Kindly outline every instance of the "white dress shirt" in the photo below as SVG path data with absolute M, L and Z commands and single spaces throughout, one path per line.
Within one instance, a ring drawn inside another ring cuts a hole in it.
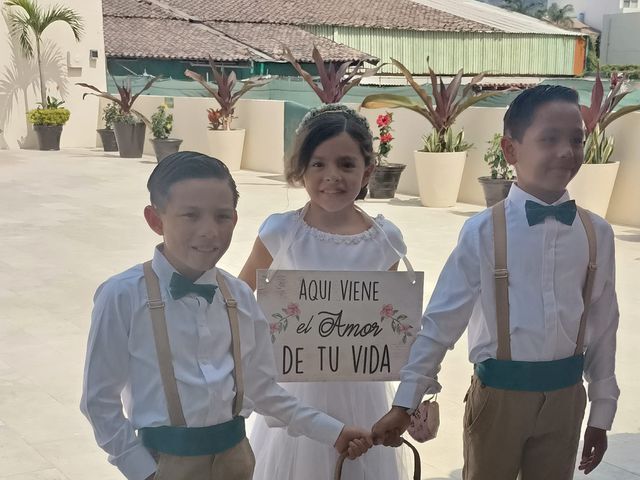
M 507 235 L 507 262 L 509 277 L 510 328 L 512 359 L 522 361 L 549 361 L 573 356 L 583 307 L 582 289 L 585 282 L 588 260 L 588 243 L 584 228 L 578 214 L 570 227 L 551 217 L 534 226 L 528 226 L 525 211 L 525 200 L 544 203 L 513 185 L 505 202 Z M 452 348 L 468 325 L 469 361 L 475 364 L 497 356 L 497 328 L 494 279 L 494 249 L 491 210 L 487 209 L 471 218 L 463 226 L 458 243 L 445 265 L 422 319 L 422 327 L 412 347 L 408 363 L 401 371 L 401 382 L 393 404 L 414 410 L 425 394 L 437 393 L 442 388 L 437 381 L 437 373 L 447 350 Z M 614 232 L 606 221 L 591 213 L 597 240 L 597 266 L 585 338 L 585 377 L 591 402 L 589 425 L 610 430 L 615 415 L 619 393 L 615 375 L 616 334 L 619 316 L 615 288 Z M 553 205 L 570 200 L 567 193 Z
M 106 281 L 99 287 L 95 296 L 85 367 L 81 409 L 93 427 L 97 442 L 109 455 L 109 460 L 130 480 L 143 480 L 157 469 L 155 461 L 137 437 L 135 431 L 140 428 L 171 425 L 157 359 L 142 265 L 138 265 Z M 151 265 L 159 280 L 163 299 L 176 379 L 187 426 L 198 427 L 220 424 L 232 420 L 232 406 L 235 395 L 230 326 L 222 294 L 218 288 L 211 305 L 202 297 L 191 294 L 174 301 L 168 292 L 170 279 L 175 270 L 157 248 Z M 257 304 L 252 291 L 245 283 L 222 271 L 233 297 L 237 300 L 245 389 L 242 416 L 247 417 L 254 411 L 277 418 L 288 426 L 288 433 L 293 436 L 304 435 L 328 445 L 334 445 L 344 425 L 340 422 L 316 410 L 300 405 L 298 401 L 276 383 L 276 371 L 268 324 Z M 195 283 L 217 284 L 215 268 L 204 273 Z

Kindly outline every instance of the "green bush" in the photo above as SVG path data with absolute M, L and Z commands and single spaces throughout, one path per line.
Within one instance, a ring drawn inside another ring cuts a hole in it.
M 103 113 L 102 118 L 105 122 L 105 129 L 109 130 L 113 129 L 113 124 L 118 120 L 121 115 L 120 109 L 118 105 L 113 102 L 108 103 L 103 109 Z
M 151 123 L 152 133 L 155 139 L 167 139 L 172 132 L 173 124 L 173 114 L 167 114 L 165 105 L 160 105 L 155 113 L 151 116 Z
M 621 65 L 603 65 L 600 69 L 603 74 L 609 75 L 614 71 L 618 73 L 624 73 L 627 78 L 636 80 L 640 78 L 640 65 L 623 64 Z
M 35 109 L 28 112 L 28 120 L 35 125 L 53 125 L 51 126 L 63 125 L 70 119 L 70 111 L 65 108 L 56 108 L 54 109 Z

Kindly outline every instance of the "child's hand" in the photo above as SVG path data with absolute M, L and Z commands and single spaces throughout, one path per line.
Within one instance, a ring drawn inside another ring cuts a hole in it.
M 584 436 L 584 445 L 581 460 L 579 466 L 579 470 L 584 470 L 585 475 L 588 474 L 596 468 L 600 463 L 607 449 L 607 439 L 606 430 L 590 426 L 586 428 Z
M 401 436 L 408 427 L 410 423 L 410 417 L 404 407 L 393 406 L 389 412 L 384 416 L 373 426 L 372 431 L 373 441 L 375 445 L 382 444 L 386 446 L 399 446 L 402 442 Z
M 347 453 L 348 458 L 352 460 L 360 456 L 373 446 L 373 444 L 370 432 L 356 427 L 345 426 L 339 436 L 334 446 L 340 454 Z

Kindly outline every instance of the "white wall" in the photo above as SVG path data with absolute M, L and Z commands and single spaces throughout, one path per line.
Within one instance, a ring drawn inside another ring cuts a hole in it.
M 81 43 L 76 43 L 69 27 L 58 22 L 50 26 L 44 33 L 44 46 L 43 65 L 48 94 L 65 100 L 65 106 L 71 110 L 71 118 L 64 128 L 61 143 L 63 147 L 87 146 L 93 144 L 95 119 L 98 111 L 98 100 L 92 97 L 82 100 L 83 89 L 75 85 L 76 82 L 86 82 L 104 89 L 106 81 L 102 15 L 102 5 L 100 0 L 62 0 L 62 4 L 73 9 L 83 17 L 85 30 Z M 35 108 L 40 100 L 40 92 L 36 60 L 27 61 L 21 54 L 14 41 L 10 39 L 5 18 L 0 18 L 0 130 L 0 148 L 38 148 L 35 134 L 26 119 L 26 111 Z M 98 61 L 90 61 L 89 54 L 90 49 L 98 50 Z M 37 0 L 44 7 L 61 1 L 57 0 Z M 2 4 L 0 10 L 6 15 L 7 8 Z M 70 57 L 73 63 L 67 62 Z
M 602 64 L 640 64 L 640 12 L 635 13 L 625 13 L 605 16 L 604 25 L 600 46 L 600 58 Z
M 284 102 L 267 100 L 240 100 L 236 106 L 235 118 L 232 124 L 233 128 L 246 128 L 242 165 L 243 169 L 256 170 L 275 173 L 283 173 L 284 137 Z M 183 139 L 181 150 L 190 150 L 208 153 L 207 133 L 208 127 L 207 108 L 217 108 L 217 103 L 213 98 L 203 97 L 172 97 L 174 107 L 168 111 L 174 115 L 174 130 L 170 136 Z M 135 104 L 135 109 L 150 119 L 157 107 L 165 102 L 165 97 L 144 95 L 139 97 Z M 153 155 L 153 148 L 150 141 L 151 133 L 147 128 L 144 152 Z M 103 127 L 97 114 L 92 124 L 94 129 Z M 100 110 L 109 102 L 104 99 L 100 99 Z M 92 146 L 99 145 L 94 133 Z

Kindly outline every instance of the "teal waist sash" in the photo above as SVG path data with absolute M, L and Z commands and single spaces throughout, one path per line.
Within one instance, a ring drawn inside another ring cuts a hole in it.
M 497 389 L 540 392 L 558 390 L 579 383 L 582 379 L 584 360 L 584 355 L 578 355 L 566 358 L 550 361 L 535 362 L 489 359 L 474 365 L 475 374 L 483 384 Z
M 245 417 L 237 416 L 230 421 L 216 425 L 204 427 L 182 427 L 166 426 L 142 428 L 138 430 L 138 435 L 146 448 L 159 452 L 177 456 L 195 456 L 217 454 L 232 448 L 245 438 Z

